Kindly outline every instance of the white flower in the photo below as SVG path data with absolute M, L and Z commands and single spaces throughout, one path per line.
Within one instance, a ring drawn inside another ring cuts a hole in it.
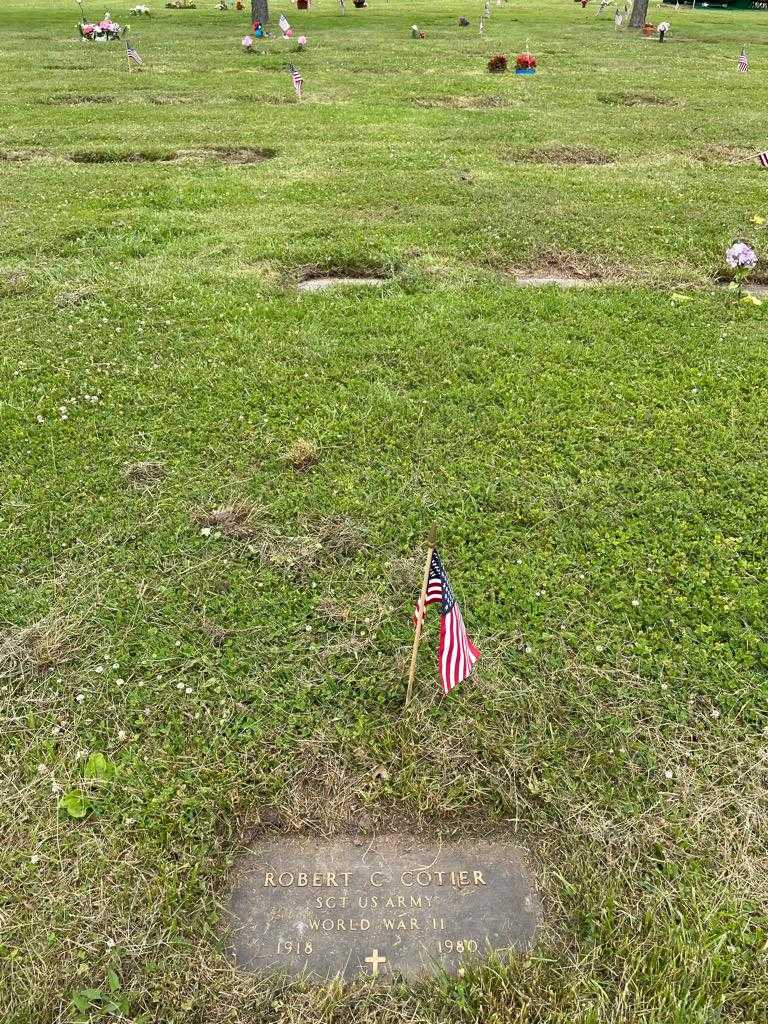
M 664 683 L 662 683 L 660 688 L 661 688 L 662 691 L 667 691 L 669 687 L 668 688 L 668 684 Z
M 51 735 L 55 737 L 61 735 L 64 731 L 62 726 L 57 725 L 57 726 L 52 727 L 51 731 Z
M 51 786 L 51 794 L 59 794 L 62 792 L 62 788 L 56 781 L 52 781 Z
M 670 769 L 666 769 L 664 772 L 664 778 L 668 780 L 671 780 L 674 776 L 674 772 Z
M 212 528 L 208 527 L 203 527 L 200 531 L 201 536 L 207 537 L 211 536 Z
M 176 689 L 181 692 L 184 688 L 184 684 L 180 682 L 176 684 Z
M 128 733 L 124 730 L 120 728 L 117 735 L 119 741 L 125 741 L 128 737 Z
M 710 713 L 712 718 L 717 720 L 720 716 L 720 711 L 716 709 L 712 709 Z
M 81 693 L 78 693 L 75 699 L 78 704 L 82 704 L 83 703 L 85 699 L 85 695 Z
M 112 949 L 115 945 L 115 941 L 111 938 L 110 938 L 106 940 L 106 946 L 108 949 Z
M 37 854 L 33 854 L 30 858 L 30 863 L 34 865 L 38 863 L 41 857 Z
M 37 769 L 38 774 L 45 774 L 47 770 L 46 766 L 45 765 L 41 763 L 42 764 L 38 764 Z
M 36 419 L 37 423 L 42 424 L 45 422 L 44 417 L 41 415 L 37 415 Z
M 104 666 L 99 665 L 94 669 L 95 673 L 99 674 L 103 674 L 105 670 Z
M 190 686 L 186 686 L 185 688 L 185 692 L 188 696 L 189 695 L 193 693 L 193 688 Z
M 639 607 L 640 603 L 639 599 L 634 598 L 631 603 L 633 607 Z

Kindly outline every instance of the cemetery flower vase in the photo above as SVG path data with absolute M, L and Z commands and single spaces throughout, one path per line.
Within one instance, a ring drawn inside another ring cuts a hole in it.
M 642 32 L 643 37 L 653 37 L 656 33 L 656 29 L 655 25 L 650 23 L 646 23 L 643 27 Z
M 537 61 L 532 54 L 525 52 L 516 57 L 515 73 L 519 75 L 532 75 L 536 73 Z

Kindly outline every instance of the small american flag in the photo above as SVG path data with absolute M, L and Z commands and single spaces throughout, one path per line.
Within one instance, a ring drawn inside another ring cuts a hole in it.
M 288 69 L 291 75 L 294 88 L 300 101 L 302 93 L 303 80 L 300 73 L 296 67 L 291 64 Z
M 143 65 L 143 60 L 136 50 L 126 42 L 126 50 L 128 61 L 138 66 Z
M 746 48 L 742 48 L 742 50 L 739 59 L 737 70 L 740 72 L 748 72 L 748 59 L 746 51 Z
M 440 602 L 441 627 L 438 654 L 440 676 L 443 692 L 447 694 L 459 683 L 470 675 L 475 663 L 480 656 L 480 652 L 472 643 L 467 633 L 461 611 L 448 581 L 447 575 L 437 552 L 433 550 L 429 571 L 424 607 L 419 603 L 414 613 L 414 626 L 418 623 L 420 617 L 425 616 L 427 605 Z
M 768 168 L 768 151 L 764 151 L 758 155 L 758 159 L 761 165 Z

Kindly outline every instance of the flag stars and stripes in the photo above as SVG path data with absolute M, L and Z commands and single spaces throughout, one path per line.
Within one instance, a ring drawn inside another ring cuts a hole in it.
M 424 606 L 419 602 L 414 614 L 414 625 L 425 616 L 427 606 L 438 602 L 441 617 L 440 640 L 438 654 L 440 677 L 443 690 L 446 694 L 470 675 L 480 653 L 468 636 L 461 611 L 448 580 L 447 575 L 437 552 L 433 551 L 429 571 Z
M 296 67 L 290 64 L 289 69 L 289 73 L 291 74 L 293 85 L 299 100 L 301 99 L 302 92 L 303 80 L 300 73 Z

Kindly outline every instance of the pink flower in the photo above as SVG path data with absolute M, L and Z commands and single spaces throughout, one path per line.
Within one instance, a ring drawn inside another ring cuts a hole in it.
M 242 45 L 244 49 L 248 49 L 252 48 L 253 44 L 253 40 L 250 35 L 245 35 L 242 40 Z
M 292 37 L 294 33 L 292 28 L 288 28 L 285 33 L 285 37 L 287 38 L 291 38 Z
M 109 20 L 104 20 L 99 23 L 99 27 L 104 31 L 107 31 L 111 29 L 112 24 Z
M 93 34 L 94 30 L 94 25 L 88 23 L 82 25 L 82 31 L 84 35 L 89 35 Z
M 298 37 L 297 42 L 298 46 L 305 46 L 307 42 L 307 37 L 303 35 Z
M 725 252 L 725 262 L 733 269 L 750 269 L 754 268 L 757 262 L 757 255 L 751 247 L 743 242 L 736 242 Z

